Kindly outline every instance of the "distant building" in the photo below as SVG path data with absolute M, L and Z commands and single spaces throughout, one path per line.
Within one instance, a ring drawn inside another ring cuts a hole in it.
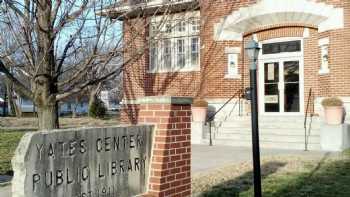
M 105 91 L 101 91 L 100 96 L 101 101 L 103 102 L 106 107 L 108 111 L 119 111 L 120 109 L 120 103 L 118 99 L 109 91 L 103 90 Z

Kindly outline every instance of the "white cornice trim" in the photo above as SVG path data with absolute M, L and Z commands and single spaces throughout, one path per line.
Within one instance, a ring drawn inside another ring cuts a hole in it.
M 312 0 L 285 0 L 281 1 L 271 0 L 262 0 L 257 3 L 248 7 L 243 7 L 227 16 L 219 23 L 214 25 L 214 39 L 219 41 L 230 40 L 241 41 L 244 33 L 250 32 L 256 29 L 269 26 L 285 24 L 306 24 L 316 26 L 320 32 L 337 29 L 344 28 L 344 8 L 335 8 L 334 6 L 323 3 L 318 3 Z

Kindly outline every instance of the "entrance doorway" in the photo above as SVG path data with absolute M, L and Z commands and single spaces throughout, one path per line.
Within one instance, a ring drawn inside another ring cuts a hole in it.
M 291 41 L 262 43 L 262 51 L 259 60 L 259 103 L 261 114 L 299 114 L 303 113 L 304 103 L 303 67 L 302 44 L 301 40 Z

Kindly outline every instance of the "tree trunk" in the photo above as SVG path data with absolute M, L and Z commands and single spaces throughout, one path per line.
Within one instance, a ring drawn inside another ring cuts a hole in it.
M 96 102 L 97 98 L 98 95 L 102 86 L 102 85 L 100 82 L 95 89 L 93 86 L 92 89 L 90 92 L 89 99 L 88 107 L 89 113 L 90 111 L 90 109 L 92 105 Z M 88 112 L 89 116 L 90 116 L 90 113 L 89 114 Z
M 21 111 L 19 107 L 16 103 L 13 97 L 13 87 L 12 85 L 8 80 L 6 84 L 8 104 L 9 111 L 11 116 L 21 117 L 22 115 Z
M 78 103 L 78 98 L 76 97 L 74 101 L 74 103 L 72 107 L 73 107 L 72 110 L 72 118 L 76 118 L 77 116 L 77 110 L 79 102 Z
M 55 129 L 59 128 L 58 103 L 56 100 L 56 96 L 57 88 L 53 82 L 49 77 L 42 75 L 37 77 L 36 77 L 34 82 L 32 86 L 34 94 L 34 101 L 37 108 L 39 130 L 48 130 Z
M 58 115 L 58 106 L 56 102 L 55 104 L 44 106 L 40 106 L 37 108 L 38 120 L 38 124 L 39 130 L 46 130 L 57 129 L 59 128 Z
M 92 106 L 93 106 L 97 99 L 96 91 L 92 90 L 90 93 L 89 97 L 88 110 L 88 114 L 91 118 L 90 110 Z
M 13 94 L 11 90 L 10 84 L 7 81 L 6 85 L 7 97 L 8 111 L 10 116 L 15 116 L 16 114 L 15 107 L 13 99 Z

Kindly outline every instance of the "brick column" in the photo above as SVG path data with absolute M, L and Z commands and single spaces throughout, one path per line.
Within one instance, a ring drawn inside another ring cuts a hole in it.
M 149 180 L 148 196 L 163 197 L 163 196 L 170 197 L 186 197 L 191 195 L 191 112 L 191 107 L 192 99 L 185 97 L 146 97 L 139 100 L 135 103 L 139 104 L 139 110 L 137 119 L 139 124 L 146 123 L 154 124 L 156 128 L 153 149 L 153 154 L 151 162 L 151 168 Z

